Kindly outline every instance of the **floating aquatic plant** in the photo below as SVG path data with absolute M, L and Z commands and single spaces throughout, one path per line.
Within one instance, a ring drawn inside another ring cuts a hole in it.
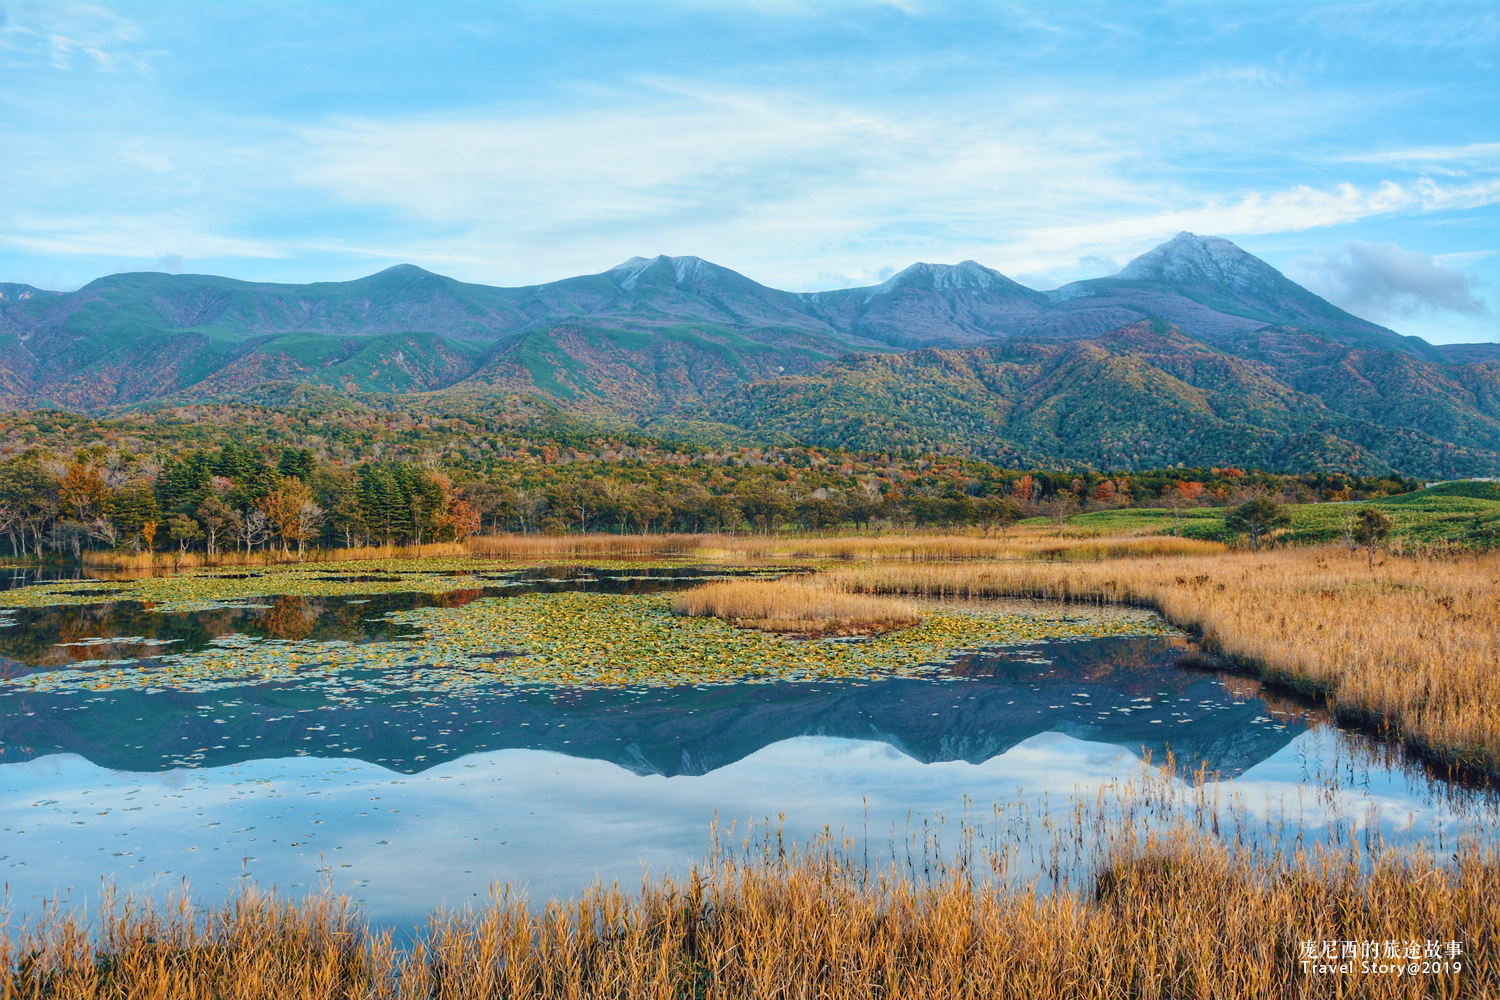
M 316 679 L 353 671 L 384 677 L 396 686 L 441 690 L 487 685 L 598 687 L 658 686 L 910 676 L 930 672 L 968 651 L 1054 639 L 1178 634 L 1155 615 L 1130 609 L 987 610 L 934 608 L 920 625 L 860 642 L 810 641 L 736 628 L 718 619 L 681 617 L 671 613 L 671 595 L 632 596 L 562 593 L 483 598 L 456 608 L 433 607 L 388 613 L 383 620 L 411 627 L 413 636 L 370 643 L 269 639 L 236 634 L 218 637 L 204 649 L 137 660 L 83 661 L 69 667 L 0 680 L 0 687 L 56 692 L 91 690 L 209 690 L 255 683 Z
M 232 574 L 209 571 L 189 571 L 177 575 L 118 581 L 55 581 L 0 591 L 0 617 L 6 614 L 5 609 L 92 605 L 121 601 L 137 601 L 152 605 L 152 610 L 165 613 L 261 607 L 254 599 L 281 596 L 320 597 L 353 597 L 397 593 L 438 593 L 530 585 L 523 577 L 526 567 L 474 559 L 433 559 L 414 564 L 397 560 L 341 563 L 335 573 L 325 564 L 294 564 L 265 567 Z M 592 564 L 587 570 L 634 571 L 669 567 L 660 561 Z M 701 580 L 722 579 L 728 574 L 705 568 Z M 765 567 L 758 573 L 776 576 L 792 568 Z M 572 583 L 597 582 L 598 577 L 578 576 L 567 578 Z M 650 579 L 645 573 L 623 579 Z

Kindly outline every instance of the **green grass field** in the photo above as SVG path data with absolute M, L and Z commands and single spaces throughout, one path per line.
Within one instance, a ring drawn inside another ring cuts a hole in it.
M 1312 544 L 1335 542 L 1342 538 L 1346 519 L 1363 506 L 1373 506 L 1393 521 L 1393 539 L 1426 544 L 1449 542 L 1477 548 L 1493 548 L 1500 539 L 1500 484 L 1466 481 L 1459 481 L 1376 501 L 1288 505 L 1292 526 L 1280 536 L 1285 543 Z M 1069 519 L 1069 531 L 1104 535 L 1135 531 L 1173 532 L 1173 516 L 1170 510 L 1141 508 L 1088 512 Z M 1224 526 L 1224 508 L 1205 507 L 1182 511 L 1178 531 L 1183 537 L 1225 541 L 1231 540 Z M 1037 517 L 1025 523 L 1039 525 L 1049 522 Z

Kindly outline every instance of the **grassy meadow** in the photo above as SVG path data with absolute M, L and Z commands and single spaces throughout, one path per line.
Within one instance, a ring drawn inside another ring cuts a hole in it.
M 1348 520 L 1360 507 L 1369 506 L 1379 510 L 1393 522 L 1392 545 L 1398 551 L 1420 551 L 1429 547 L 1484 549 L 1493 548 L 1500 537 L 1500 487 L 1490 483 L 1456 482 L 1367 502 L 1295 504 L 1285 507 L 1292 524 L 1279 538 L 1285 545 L 1340 543 Z M 1181 537 L 1224 542 L 1233 541 L 1225 527 L 1224 508 L 1200 507 L 1181 510 L 1176 517 L 1170 509 L 1132 508 L 1087 512 L 1069 520 L 1073 532 L 1096 532 L 1102 535 L 1176 531 Z M 1044 530 L 1045 521 L 1036 518 L 1024 524 L 1031 530 Z

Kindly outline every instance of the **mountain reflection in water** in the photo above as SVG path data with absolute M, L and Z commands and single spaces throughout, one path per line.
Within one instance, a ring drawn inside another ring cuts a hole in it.
M 207 691 L 77 690 L 65 693 L 0 688 L 0 867 L 18 915 L 41 913 L 50 899 L 95 906 L 100 880 L 159 897 L 187 883 L 196 897 L 219 900 L 246 881 L 298 895 L 324 886 L 353 896 L 376 923 L 412 923 L 430 908 L 482 903 L 496 882 L 525 887 L 535 899 L 573 895 L 595 879 L 630 881 L 645 871 L 681 871 L 712 849 L 708 830 L 784 823 L 788 837 L 802 842 L 828 828 L 904 849 L 909 827 L 1019 799 L 1038 817 L 1047 799 L 1104 787 L 1142 752 L 1219 772 L 1251 801 L 1292 803 L 1309 825 L 1331 817 L 1376 823 L 1379 835 L 1456 829 L 1463 804 L 1371 741 L 1338 733 L 1323 714 L 1266 696 L 1255 681 L 1183 668 L 1187 639 L 1140 637 L 1043 642 L 968 655 L 921 678 L 656 688 L 584 689 L 480 683 L 445 692 L 401 683 L 401 670 L 320 670 L 288 680 Z M 342 598 L 259 598 L 205 611 L 162 614 L 131 602 L 15 611 L 0 632 L 0 672 L 15 676 L 57 665 L 196 648 L 225 633 L 357 642 L 400 633 L 385 613 L 528 589 L 668 590 L 702 578 L 699 570 L 617 575 L 575 570 L 552 578 L 493 578 L 480 590 Z
M 354 758 L 412 774 L 468 753 L 514 748 L 540 749 L 608 761 L 640 774 L 701 774 L 725 766 L 781 740 L 808 735 L 883 741 L 919 762 L 987 760 L 1039 733 L 1050 732 L 1162 755 L 1169 749 L 1184 763 L 1234 775 L 1277 752 L 1307 727 L 1297 714 L 1271 713 L 1264 702 L 1231 681 L 1178 667 L 1185 640 L 1149 637 L 1048 642 L 969 655 L 928 678 L 609 690 L 478 688 L 448 699 L 423 690 L 375 695 L 343 686 L 338 678 L 251 686 L 207 693 L 119 691 L 81 695 L 15 692 L 0 699 L 0 763 L 74 752 L 106 768 L 149 773 L 181 766 L 216 767 L 257 759 L 305 755 Z

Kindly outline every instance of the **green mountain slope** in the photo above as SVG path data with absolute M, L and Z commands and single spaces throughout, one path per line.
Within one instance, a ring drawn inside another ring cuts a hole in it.
M 1094 340 L 1062 342 L 1003 341 L 963 351 L 928 349 L 895 356 L 849 356 L 808 375 L 784 377 L 747 386 L 711 409 L 717 420 L 822 446 L 968 453 L 1009 464 L 1078 465 L 1120 469 L 1159 468 L 1168 465 L 1246 465 L 1279 470 L 1339 469 L 1380 474 L 1393 468 L 1419 475 L 1485 475 L 1500 467 L 1500 438 L 1473 434 L 1471 443 L 1455 446 L 1406 416 L 1434 403 L 1402 394 L 1403 405 L 1376 414 L 1293 387 L 1271 364 L 1233 355 L 1188 337 L 1175 328 L 1143 322 Z M 1486 419 L 1457 391 L 1440 398 L 1476 425 Z M 1416 386 L 1429 391 L 1441 380 L 1417 381 Z M 1397 355 L 1420 370 L 1427 363 Z
M 786 372 L 805 372 L 843 353 L 848 347 L 835 339 L 790 330 L 757 330 L 753 339 L 732 329 L 706 324 L 684 324 L 645 332 L 569 325 L 528 333 L 497 346 L 474 374 L 450 387 L 448 395 L 472 395 L 495 389 L 540 393 L 559 404 L 581 412 L 604 412 L 636 421 L 659 415 L 697 413 L 739 386 Z
M 675 435 L 972 454 L 1018 465 L 1077 464 L 1126 469 L 1185 463 L 1402 473 L 1430 478 L 1500 473 L 1500 349 L 1493 345 L 1431 346 L 1349 315 L 1226 240 L 1181 233 L 1111 276 L 1038 293 L 976 263 L 915 264 L 878 286 L 809 293 L 783 292 L 696 257 L 637 257 L 601 273 L 515 289 L 469 284 L 403 264 L 354 281 L 282 286 L 201 275 L 119 274 L 64 295 L 0 284 L 0 406 L 98 412 L 163 403 L 274 397 L 293 384 L 350 398 L 390 398 L 474 413 L 518 404 L 603 426 Z

